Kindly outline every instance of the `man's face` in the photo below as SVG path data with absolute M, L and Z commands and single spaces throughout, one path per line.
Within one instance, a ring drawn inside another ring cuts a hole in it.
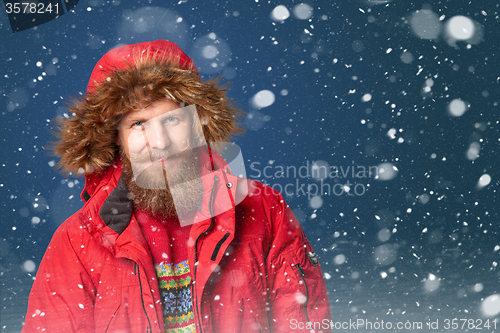
M 193 146 L 193 142 L 191 130 L 194 115 L 189 113 L 195 112 L 195 106 L 181 108 L 179 104 L 169 99 L 164 99 L 155 102 L 139 110 L 128 113 L 120 122 L 118 134 L 118 143 L 131 162 L 135 179 L 144 172 L 138 185 L 142 187 L 158 189 L 166 187 L 165 178 L 173 180 L 180 166 L 185 160 Z
M 195 148 L 200 145 L 200 139 L 195 137 L 192 130 L 194 121 L 196 126 L 200 126 L 197 116 L 196 107 L 192 105 L 183 107 L 169 99 L 164 99 L 150 104 L 142 109 L 128 113 L 119 123 L 117 143 L 121 147 L 122 163 L 127 185 L 139 208 L 147 210 L 157 215 L 172 216 L 176 214 L 184 216 L 198 208 L 203 192 L 200 178 L 200 169 L 198 152 Z

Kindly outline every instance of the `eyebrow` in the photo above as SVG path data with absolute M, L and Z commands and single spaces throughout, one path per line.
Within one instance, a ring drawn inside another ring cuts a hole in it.
M 147 120 L 143 117 L 138 117 L 136 118 L 131 118 L 126 121 L 126 123 L 131 123 L 142 122 L 146 122 Z
M 146 122 L 154 118 L 159 118 L 163 119 L 165 117 L 177 116 L 178 117 L 184 117 L 186 116 L 186 112 L 181 108 L 163 113 L 155 117 L 151 118 L 148 120 L 143 116 L 140 115 L 132 116 L 132 118 L 126 120 L 127 123 L 143 122 Z

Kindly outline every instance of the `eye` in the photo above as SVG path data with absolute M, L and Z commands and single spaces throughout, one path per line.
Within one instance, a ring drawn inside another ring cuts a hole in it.
M 132 127 L 139 127 L 144 125 L 144 122 L 140 121 L 138 121 L 134 123 L 133 122 Z
M 164 123 L 171 124 L 176 124 L 179 120 L 179 118 L 175 117 L 169 117 L 164 120 L 166 122 Z

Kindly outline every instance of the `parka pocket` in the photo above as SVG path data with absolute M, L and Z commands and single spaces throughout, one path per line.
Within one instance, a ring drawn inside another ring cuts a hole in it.
M 297 288 L 298 291 L 295 295 L 295 300 L 300 306 L 300 311 L 307 322 L 310 322 L 310 313 L 319 300 L 313 299 L 315 288 L 319 288 L 322 280 L 322 275 L 318 265 L 318 259 L 314 252 L 310 249 L 304 248 L 306 247 L 291 251 L 285 254 L 286 260 L 291 266 L 295 274 L 295 279 L 298 285 Z
M 103 289 L 105 290 L 99 292 L 96 297 L 96 301 L 94 309 L 95 328 L 97 333 L 101 333 L 107 332 L 110 327 L 112 321 L 115 317 L 120 307 L 121 303 L 121 287 L 107 287 Z
M 299 284 L 303 284 L 303 285 L 305 289 L 305 299 L 300 299 L 297 301 L 301 302 L 305 313 L 305 315 L 307 322 L 310 322 L 309 316 L 308 314 L 307 305 L 309 298 L 309 292 L 307 283 L 305 278 L 306 276 L 305 272 L 300 263 L 298 263 L 293 265 L 296 269 L 297 270 L 300 277 Z

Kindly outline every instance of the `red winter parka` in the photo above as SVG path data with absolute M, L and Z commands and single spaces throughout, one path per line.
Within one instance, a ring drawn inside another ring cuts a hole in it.
M 331 317 L 326 287 L 318 260 L 292 212 L 279 193 L 258 182 L 238 178 L 219 169 L 203 176 L 204 206 L 217 210 L 217 205 L 227 205 L 229 199 L 233 207 L 220 209 L 223 213 L 192 225 L 188 247 L 188 259 L 194 279 L 192 286 L 192 300 L 197 332 L 301 332 L 310 321 L 316 332 L 327 332 Z M 152 257 L 135 216 L 124 183 L 120 180 L 121 164 L 116 162 L 101 176 L 91 175 L 86 178 L 86 185 L 82 197 L 86 205 L 60 226 L 53 237 L 39 268 L 31 293 L 23 332 L 164 332 L 161 300 Z M 235 208 L 234 201 L 240 187 L 248 186 L 248 194 Z

